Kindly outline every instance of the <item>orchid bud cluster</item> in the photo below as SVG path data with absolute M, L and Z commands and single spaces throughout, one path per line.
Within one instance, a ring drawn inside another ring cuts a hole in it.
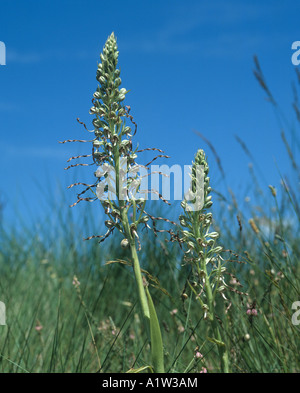
M 181 242 L 186 245 L 185 258 L 185 262 L 193 264 L 195 277 L 194 281 L 201 287 L 197 293 L 195 286 L 191 286 L 201 304 L 205 318 L 209 318 L 210 314 L 210 307 L 207 303 L 212 303 L 218 292 L 226 299 L 223 293 L 227 286 L 225 282 L 223 274 L 226 270 L 225 266 L 222 263 L 222 259 L 220 255 L 222 247 L 217 245 L 216 242 L 219 236 L 218 232 L 210 232 L 213 216 L 208 210 L 213 204 L 211 194 L 210 179 L 208 175 L 209 168 L 204 151 L 199 149 L 195 156 L 195 160 L 192 165 L 190 190 L 194 193 L 196 192 L 196 174 L 200 167 L 203 172 L 203 199 L 202 208 L 198 210 L 189 208 L 195 203 L 195 199 L 191 200 L 184 199 L 181 204 L 184 212 L 179 218 L 180 223 L 183 228 Z M 211 294 L 207 294 L 207 290 L 211 291 Z M 210 302 L 206 297 L 211 297 Z
M 93 96 L 93 106 L 90 110 L 90 114 L 95 115 L 93 121 L 95 138 L 93 142 L 94 149 L 93 154 L 94 161 L 101 166 L 105 162 L 113 165 L 114 154 L 118 148 L 120 154 L 130 153 L 131 147 L 131 139 L 121 140 L 124 135 L 130 138 L 131 128 L 127 126 L 124 117 L 127 112 L 126 107 L 121 103 L 125 99 L 125 95 L 128 91 L 124 88 L 118 89 L 121 84 L 120 71 L 117 67 L 118 59 L 118 54 L 116 40 L 113 33 L 108 39 L 103 49 L 103 53 L 100 54 L 101 63 L 98 64 L 96 78 L 100 84 Z
M 112 159 L 114 149 L 117 145 L 120 154 L 128 154 L 135 155 L 131 151 L 131 139 L 122 140 L 123 136 L 131 137 L 131 127 L 127 126 L 124 117 L 128 116 L 128 109 L 122 104 L 128 91 L 124 88 L 119 89 L 121 84 L 120 71 L 117 67 L 119 54 L 114 33 L 112 33 L 108 39 L 103 49 L 103 53 L 100 54 L 101 63 L 98 64 L 96 78 L 100 84 L 93 96 L 93 105 L 89 113 L 96 116 L 93 121 L 95 138 L 93 144 L 95 150 L 93 156 L 95 161 L 99 164 L 106 162 L 113 164 Z
M 134 198 L 135 193 L 138 191 L 137 174 L 132 168 L 136 165 L 135 161 L 137 157 L 136 150 L 132 150 L 132 142 L 131 138 L 133 133 L 131 127 L 126 124 L 128 117 L 136 127 L 132 117 L 129 114 L 130 107 L 124 105 L 123 102 L 128 91 L 124 88 L 120 88 L 121 82 L 120 71 L 117 67 L 119 54 L 114 33 L 112 33 L 107 40 L 100 57 L 101 61 L 98 65 L 96 79 L 100 84 L 97 88 L 93 96 L 93 105 L 89 113 L 95 116 L 93 120 L 94 132 L 95 137 L 93 141 L 93 160 L 99 167 L 95 173 L 96 179 L 97 195 L 101 202 L 109 219 L 105 221 L 108 231 L 107 235 L 111 233 L 115 228 L 124 234 L 125 238 L 138 237 L 137 232 L 137 226 L 141 223 L 146 224 L 149 217 L 143 213 L 145 206 L 145 199 L 141 198 Z M 101 184 L 105 183 L 107 188 L 107 183 L 110 181 L 114 182 L 113 187 L 116 192 L 116 198 L 111 199 L 101 200 L 100 195 Z M 128 213 L 128 209 L 133 206 L 133 220 L 129 227 L 124 226 L 123 214 Z M 114 168 L 114 175 L 112 179 L 108 172 L 105 168 Z M 129 199 L 128 190 L 131 191 Z M 127 175 L 131 172 L 131 176 Z

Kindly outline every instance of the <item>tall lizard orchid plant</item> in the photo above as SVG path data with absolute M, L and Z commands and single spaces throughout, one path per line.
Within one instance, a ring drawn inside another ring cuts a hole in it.
M 216 232 L 210 232 L 210 227 L 212 223 L 212 213 L 207 210 L 213 205 L 211 194 L 210 179 L 208 175 L 209 169 L 205 154 L 203 150 L 198 150 L 192 168 L 190 192 L 195 196 L 198 191 L 198 171 L 203 170 L 203 182 L 202 189 L 203 193 L 202 204 L 195 207 L 196 199 L 184 199 L 181 204 L 184 212 L 179 218 L 180 223 L 183 228 L 181 242 L 186 245 L 185 260 L 192 265 L 194 277 L 193 282 L 197 284 L 189 286 L 199 302 L 203 312 L 204 319 L 210 323 L 214 337 L 209 339 L 218 346 L 220 358 L 221 368 L 223 372 L 229 372 L 229 365 L 228 352 L 222 336 L 218 322 L 216 318 L 215 306 L 216 298 L 220 295 L 225 299 L 224 291 L 226 290 L 227 286 L 224 279 L 224 274 L 226 268 L 220 255 L 223 247 L 216 245 L 216 240 L 220 235 Z
M 138 256 L 138 249 L 141 247 L 138 234 L 140 225 L 150 227 L 147 223 L 151 216 L 145 212 L 146 198 L 141 197 L 142 193 L 141 186 L 138 177 L 136 161 L 137 155 L 141 150 L 133 150 L 132 137 L 136 133 L 137 127 L 130 113 L 130 107 L 124 105 L 124 100 L 128 91 L 121 87 L 120 71 L 117 67 L 119 54 L 115 37 L 113 32 L 107 40 L 100 56 L 101 61 L 98 65 L 96 77 L 99 84 L 93 96 L 93 105 L 89 112 L 94 116 L 93 123 L 94 128 L 91 132 L 95 135 L 92 141 L 92 155 L 73 157 L 69 160 L 92 156 L 93 162 L 98 168 L 95 173 L 96 180 L 94 184 L 76 183 L 70 186 L 84 185 L 86 187 L 78 196 L 78 200 L 74 205 L 83 200 L 92 201 L 99 199 L 107 216 L 105 223 L 107 230 L 105 236 L 92 236 L 88 239 L 100 237 L 100 243 L 116 230 L 123 234 L 122 247 L 130 249 L 132 262 L 137 288 L 138 295 L 149 339 L 151 344 L 152 366 L 154 371 L 160 373 L 164 372 L 163 346 L 161 333 L 155 309 L 146 282 L 143 278 Z M 93 197 L 82 197 L 88 191 L 93 191 Z M 128 118 L 134 126 L 134 131 L 127 124 Z M 162 153 L 160 149 L 145 149 L 149 150 L 157 150 Z M 69 140 L 63 142 L 71 142 L 77 140 Z M 160 154 L 159 157 L 168 157 Z M 148 168 L 149 162 L 144 168 Z M 83 164 L 76 164 L 71 167 Z

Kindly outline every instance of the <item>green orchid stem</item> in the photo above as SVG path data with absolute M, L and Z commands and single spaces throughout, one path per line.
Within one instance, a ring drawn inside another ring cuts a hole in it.
M 163 346 L 161 333 L 157 316 L 151 296 L 147 287 L 144 286 L 143 279 L 136 247 L 136 243 L 134 235 L 130 233 L 130 229 L 127 210 L 123 206 L 121 217 L 126 237 L 130 239 L 129 242 L 133 264 L 133 268 L 137 286 L 138 294 L 143 315 L 145 322 L 147 334 L 151 347 L 151 355 L 154 372 L 159 373 L 164 373 L 164 369 Z
M 137 253 L 134 238 L 130 243 L 131 254 L 133 262 L 133 268 L 137 285 L 138 293 L 142 310 L 143 316 L 145 318 L 147 327 L 147 331 L 149 331 L 148 327 L 150 322 L 150 316 L 148 303 L 147 299 L 143 282 L 141 270 Z
M 135 240 L 133 238 L 130 243 L 131 254 L 133 262 L 133 268 L 137 285 L 140 302 L 144 319 L 145 319 L 148 338 L 150 342 L 151 346 L 151 352 L 152 364 L 155 373 L 164 373 L 163 345 L 161 333 L 157 316 L 151 296 L 147 287 L 144 286 L 141 270 L 137 253 L 136 248 Z
M 128 212 L 124 205 L 124 201 L 120 200 L 119 203 L 121 210 L 121 218 L 126 238 L 128 239 L 130 247 L 133 264 L 133 268 L 135 276 L 138 292 L 138 294 L 142 310 L 143 316 L 145 319 L 147 327 L 147 332 L 149 332 L 149 327 L 150 316 L 148 304 L 146 295 L 143 283 L 142 274 L 136 248 L 136 244 L 135 240 L 134 235 L 131 234 L 129 222 L 128 217 Z M 118 178 L 118 172 L 116 172 L 116 173 Z M 148 333 L 149 339 L 150 337 Z
M 222 373 L 229 373 L 229 363 L 228 352 L 225 344 L 224 346 L 218 345 L 218 349 L 219 355 L 221 362 L 221 369 Z M 217 340 L 221 342 L 222 340 L 222 338 L 220 332 L 219 327 L 215 318 L 214 318 L 212 322 L 212 329 Z
M 218 323 L 215 317 L 214 306 L 214 298 L 209 278 L 206 266 L 205 260 L 204 258 L 201 265 L 205 275 L 206 291 L 209 310 L 209 320 L 211 324 L 213 333 L 215 338 L 219 342 L 223 342 L 220 332 L 219 328 Z M 222 373 L 229 373 L 229 360 L 227 348 L 225 342 L 224 345 L 218 345 L 218 349 L 220 360 Z
M 164 360 L 163 345 L 160 327 L 159 323 L 153 302 L 149 291 L 146 286 L 145 289 L 148 301 L 150 316 L 150 324 L 151 346 L 151 351 L 153 367 L 155 373 L 164 373 Z

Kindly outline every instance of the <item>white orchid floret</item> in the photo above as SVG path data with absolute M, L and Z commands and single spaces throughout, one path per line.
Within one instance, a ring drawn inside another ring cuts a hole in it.
M 217 239 L 219 237 L 219 233 L 217 232 L 210 232 L 212 233 L 206 233 L 208 234 L 204 236 L 211 238 L 212 239 Z

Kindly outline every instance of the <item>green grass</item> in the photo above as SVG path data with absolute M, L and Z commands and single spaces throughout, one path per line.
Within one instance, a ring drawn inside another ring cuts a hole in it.
M 123 372 L 149 364 L 146 337 L 140 317 L 131 267 L 121 263 L 104 264 L 109 261 L 130 261 L 129 255 L 119 247 L 120 239 L 114 238 L 99 245 L 97 240 L 83 241 L 80 225 L 69 221 L 62 232 L 59 216 L 56 221 L 58 227 L 46 241 L 48 230 L 47 221 L 35 231 L 23 228 L 17 234 L 12 231 L 6 233 L 2 227 L 0 261 L 0 298 L 7 306 L 7 326 L 0 326 L 0 372 Z M 285 223 L 278 209 L 272 218 L 267 234 L 255 233 L 245 219 L 241 231 L 235 221 L 235 213 L 225 218 L 227 225 L 220 223 L 222 244 L 228 244 L 233 251 L 222 255 L 230 261 L 230 273 L 237 276 L 244 288 L 231 286 L 248 294 L 252 301 L 256 300 L 258 316 L 251 319 L 246 313 L 248 298 L 230 291 L 228 302 L 232 303 L 227 314 L 222 316 L 222 329 L 226 337 L 226 343 L 230 349 L 231 371 L 236 372 L 300 372 L 299 347 L 299 327 L 292 325 L 292 303 L 300 299 L 299 270 L 299 238 L 296 228 L 296 215 Z M 149 280 L 158 289 L 151 289 L 162 329 L 166 366 L 166 370 L 172 372 L 188 372 L 201 371 L 202 367 L 215 372 L 219 371 L 217 346 L 208 340 L 208 336 L 201 312 L 186 284 L 189 273 L 189 266 L 181 266 L 182 254 L 177 244 L 166 243 L 162 234 L 159 239 L 151 235 L 142 240 L 141 264 L 144 269 L 159 279 L 159 283 Z M 204 357 L 202 361 L 193 357 L 197 346 Z M 77 289 L 73 284 L 75 274 L 81 284 Z M 276 207 L 275 199 L 267 189 L 271 202 Z M 183 291 L 189 295 L 184 302 L 181 296 Z M 262 219 L 255 218 L 258 226 Z

